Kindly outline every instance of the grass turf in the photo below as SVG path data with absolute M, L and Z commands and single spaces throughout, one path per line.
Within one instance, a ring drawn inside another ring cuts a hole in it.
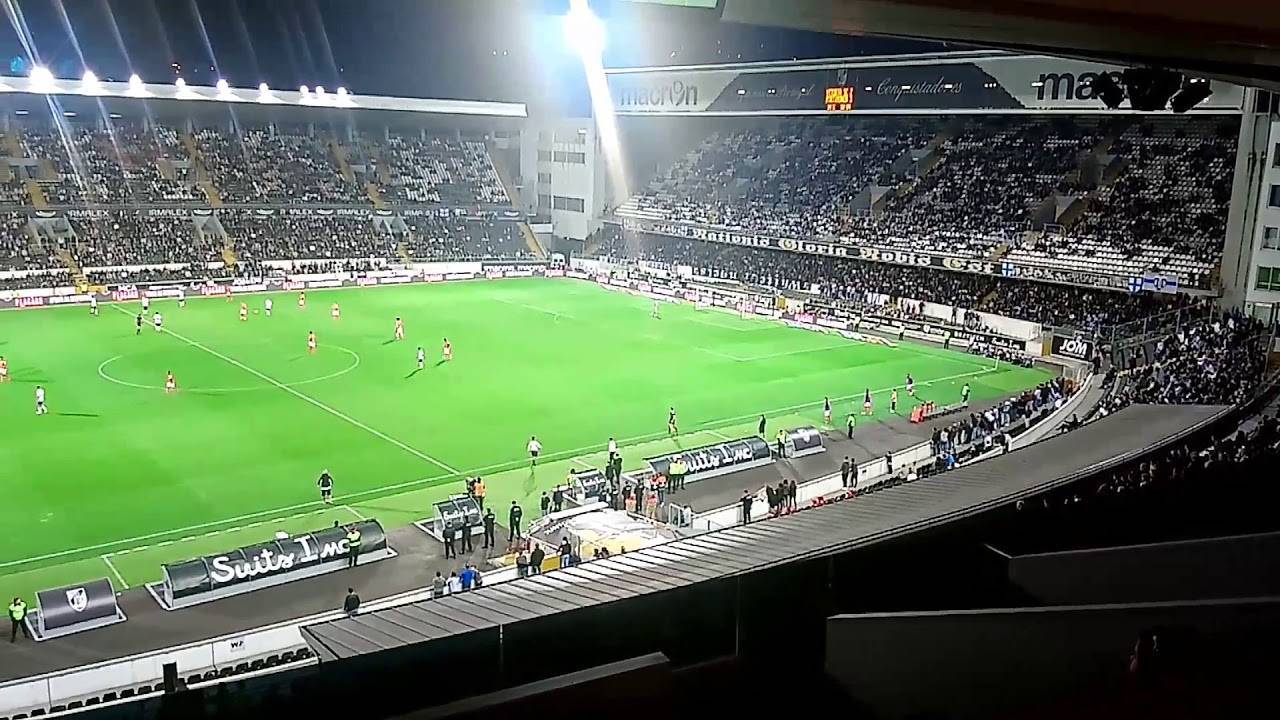
M 161 564 L 257 542 L 276 530 L 303 531 L 366 515 L 394 528 L 431 515 L 433 502 L 462 490 L 463 476 L 483 474 L 499 518 L 513 499 L 536 512 L 536 496 L 564 478 L 570 468 L 598 463 L 608 436 L 618 437 L 629 469 L 649 455 L 753 432 L 758 414 L 768 414 L 771 428 L 821 423 L 821 399 L 831 395 L 838 424 L 869 387 L 878 395 L 877 415 L 886 414 L 888 390 L 913 373 L 922 398 L 951 403 L 968 381 L 975 400 L 1007 395 L 1046 379 L 1044 371 L 993 365 L 983 358 L 909 344 L 892 349 L 687 306 L 663 306 L 661 319 L 649 318 L 651 302 L 571 280 L 529 279 L 346 291 L 310 291 L 306 310 L 297 308 L 295 293 L 276 293 L 274 318 L 255 312 L 246 323 L 237 321 L 239 300 L 193 299 L 183 310 L 173 301 L 152 302 L 165 316 L 166 333 L 133 329 L 137 303 L 103 307 L 99 318 L 80 307 L 0 314 L 0 353 L 9 359 L 12 382 L 0 385 L 0 467 L 4 467 L 0 587 L 8 596 L 103 576 L 130 587 L 158 578 Z M 326 467 L 336 478 L 336 507 L 320 506 L 314 478 Z M 531 434 L 544 444 L 544 460 L 532 471 L 524 450 Z M 34 416 L 34 386 L 46 387 L 50 415 Z M 683 436 L 666 438 L 666 412 L 675 405 Z M 166 371 L 174 370 L 181 390 L 170 396 L 162 391 Z M 404 317 L 409 339 L 392 341 L 394 317 Z M 455 360 L 438 363 L 443 337 L 453 341 Z M 417 345 L 427 351 L 427 369 L 415 371 Z M 317 331 L 319 352 L 306 352 L 306 334 Z M 333 301 L 343 307 L 340 321 L 328 317 Z M 252 308 L 262 308 L 263 296 L 247 298 Z

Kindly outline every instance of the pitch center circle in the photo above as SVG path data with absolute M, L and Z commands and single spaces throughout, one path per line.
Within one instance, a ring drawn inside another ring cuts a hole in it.
M 338 345 L 326 344 L 323 349 L 339 351 L 349 356 L 349 362 L 345 367 L 318 377 L 289 382 L 279 382 L 281 386 L 294 388 L 331 380 L 346 375 L 358 368 L 361 363 L 361 356 L 354 351 Z M 160 384 L 137 383 L 111 375 L 107 370 L 108 366 L 127 356 L 122 354 L 104 360 L 97 368 L 98 375 L 103 379 L 114 384 L 138 389 L 153 390 L 163 390 L 164 386 Z M 196 386 L 188 387 L 180 384 L 179 389 L 184 392 L 203 394 L 219 394 L 254 391 L 275 388 L 275 384 L 263 383 L 258 385 L 223 387 L 204 387 Z

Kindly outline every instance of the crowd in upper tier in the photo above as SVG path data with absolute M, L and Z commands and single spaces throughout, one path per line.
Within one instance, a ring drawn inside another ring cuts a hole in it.
M 962 308 L 972 308 L 1049 325 L 1091 330 L 1143 318 L 1167 308 L 1178 300 L 1149 294 L 1132 294 L 968 273 L 716 243 L 620 231 L 614 226 L 601 232 L 599 253 L 608 258 L 644 260 L 671 266 L 688 265 L 696 275 L 795 291 L 810 291 L 816 287 L 823 296 L 859 303 L 870 293 L 927 301 Z
M 1089 119 L 1065 118 L 893 119 L 798 119 L 710 136 L 617 209 L 620 216 L 653 221 L 683 221 L 796 239 L 831 239 L 850 244 L 933 252 L 969 258 L 1002 259 L 1066 271 L 1108 270 L 1120 276 L 1155 271 L 1176 275 L 1185 284 L 1204 284 L 1222 252 L 1239 120 L 1209 117 Z
M 232 258 L 250 268 L 264 260 L 363 258 L 418 260 L 528 257 L 531 253 L 518 223 L 497 219 L 493 211 L 511 204 L 484 142 L 457 135 L 328 133 L 311 128 L 210 126 L 182 129 L 161 125 L 11 125 L 0 131 L 0 290 L 49 285 L 32 272 L 69 269 L 72 262 L 92 280 L 131 281 L 214 276 Z M 376 211 L 387 209 L 396 222 L 377 222 Z M 359 209 L 353 212 L 332 211 L 345 206 Z M 128 272 L 122 266 L 148 266 Z

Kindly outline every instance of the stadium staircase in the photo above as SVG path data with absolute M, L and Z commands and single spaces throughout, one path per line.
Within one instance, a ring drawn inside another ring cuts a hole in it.
M 63 247 L 56 250 L 56 255 L 67 269 L 75 285 L 82 288 L 88 286 L 88 279 L 72 253 Z
M 520 225 L 521 232 L 529 249 L 537 258 L 545 260 L 549 255 L 547 251 L 543 246 L 531 229 L 527 222 L 521 222 Z
M 353 184 L 357 184 L 355 174 L 348 161 L 345 149 L 335 141 L 331 139 L 329 143 L 330 150 L 335 160 L 341 175 L 346 182 Z
M 0 147 L 6 157 L 12 157 L 16 159 L 24 158 L 25 154 L 22 146 L 16 134 L 5 133 L 0 139 Z
M 974 309 L 981 310 L 993 301 L 998 295 L 998 291 L 994 288 L 977 301 Z
M 997 262 L 1001 260 L 1009 251 L 1011 247 L 1008 241 L 1004 241 L 995 246 L 987 258 L 988 261 Z
M 491 166 L 494 170 L 505 193 L 509 201 L 514 201 L 518 196 L 515 185 L 510 177 L 505 163 L 493 161 L 498 150 L 492 142 L 486 143 L 487 158 Z
M 408 264 L 412 263 L 413 259 L 409 252 L 407 243 L 403 242 L 399 242 L 397 245 L 397 254 L 403 263 Z
M 49 208 L 46 195 L 37 180 L 27 179 L 24 184 L 30 200 L 32 207 L 38 210 L 44 210 Z
M 197 185 L 203 192 L 210 207 L 217 209 L 223 207 L 223 203 L 219 191 L 211 180 L 204 180 L 197 183 Z
M 223 207 L 223 202 L 219 191 L 212 181 L 211 176 L 203 161 L 202 153 L 194 137 L 189 132 L 182 132 L 179 137 L 192 162 L 197 180 L 196 185 L 202 192 L 211 208 L 218 209 Z
M 381 210 L 386 208 L 386 203 L 381 194 L 377 184 L 373 182 L 367 182 L 365 185 L 365 191 L 367 196 L 375 209 Z
M 232 268 L 236 266 L 238 262 L 238 257 L 234 249 L 232 239 L 228 236 L 224 238 L 224 243 L 221 251 L 221 255 L 225 264 L 228 268 Z

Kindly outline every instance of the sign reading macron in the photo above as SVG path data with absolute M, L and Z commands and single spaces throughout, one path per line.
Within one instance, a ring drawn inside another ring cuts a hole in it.
M 615 111 L 625 115 L 680 115 L 695 114 L 769 115 L 851 113 L 1000 112 L 1105 111 L 1093 88 L 1096 80 L 1105 75 L 1120 79 L 1124 67 L 1054 57 L 986 52 L 964 52 L 863 60 L 855 59 L 793 63 L 721 65 L 706 67 L 614 69 L 606 73 Z M 1211 79 L 1211 95 L 1196 107 L 1199 111 L 1240 112 L 1243 102 L 1243 87 Z

